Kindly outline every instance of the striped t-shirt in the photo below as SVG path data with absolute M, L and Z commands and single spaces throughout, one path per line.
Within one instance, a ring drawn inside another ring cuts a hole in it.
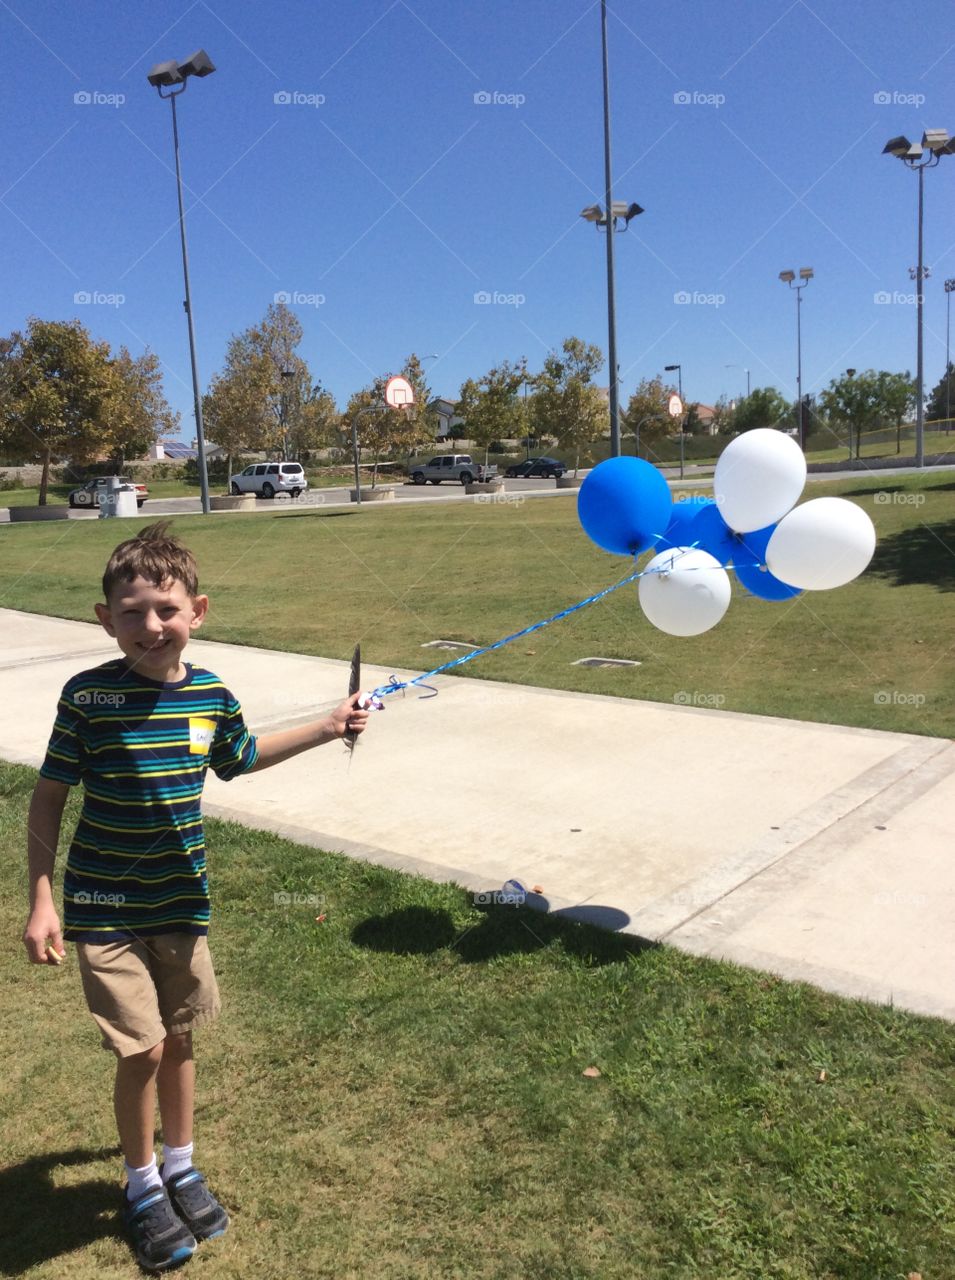
M 162 683 L 132 672 L 121 658 L 73 676 L 64 687 L 40 776 L 85 788 L 81 817 L 70 847 L 64 879 L 64 939 L 87 942 L 107 942 L 174 932 L 203 935 L 208 932 L 209 902 L 200 798 L 208 765 L 220 779 L 230 780 L 249 769 L 257 759 L 256 741 L 246 727 L 238 701 L 213 673 L 188 664 L 182 681 Z

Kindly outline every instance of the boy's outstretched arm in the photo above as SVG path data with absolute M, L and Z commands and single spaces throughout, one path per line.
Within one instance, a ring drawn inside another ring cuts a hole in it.
M 256 737 L 257 761 L 247 772 L 252 773 L 281 762 L 306 750 L 343 737 L 346 732 L 362 733 L 366 727 L 369 715 L 369 711 L 358 709 L 357 702 L 362 695 L 358 693 L 350 696 L 324 718 L 300 727 L 268 734 Z
M 30 913 L 22 938 L 32 964 L 57 963 L 46 951 L 50 942 L 58 955 L 65 955 L 59 918 L 55 908 L 52 887 L 53 873 L 63 811 L 70 789 L 67 784 L 41 776 L 37 781 L 31 801 L 28 820 L 28 849 Z

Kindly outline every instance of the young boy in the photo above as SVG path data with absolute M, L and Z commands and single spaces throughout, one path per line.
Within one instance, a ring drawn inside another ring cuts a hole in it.
M 102 579 L 105 602 L 94 606 L 101 625 L 117 640 L 122 657 L 72 677 L 63 688 L 52 735 L 31 802 L 28 835 L 31 910 L 23 938 L 32 963 L 61 963 L 64 939 L 75 942 L 86 1001 L 107 1047 L 117 1055 L 114 1106 L 127 1179 L 123 1211 L 141 1266 L 159 1272 L 187 1261 L 199 1241 L 222 1235 L 230 1219 L 192 1163 L 194 1088 L 192 1029 L 214 1020 L 221 1006 L 207 942 L 209 908 L 200 799 L 207 766 L 224 780 L 268 767 L 312 747 L 365 730 L 368 713 L 357 706 L 359 694 L 344 700 L 325 720 L 255 738 L 247 730 L 239 703 L 212 673 L 181 661 L 188 640 L 205 619 L 209 597 L 199 594 L 195 558 L 161 523 L 149 526 L 114 550 Z M 52 901 L 52 876 L 63 810 L 71 785 L 84 784 L 83 812 L 70 847 L 64 879 L 64 929 Z M 163 1164 L 157 1168 L 154 1146 L 154 1110 L 157 1091 L 163 1132 Z

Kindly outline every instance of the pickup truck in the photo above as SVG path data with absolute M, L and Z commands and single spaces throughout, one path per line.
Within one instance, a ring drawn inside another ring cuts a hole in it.
M 476 482 L 481 483 L 488 481 L 497 475 L 497 466 L 475 463 L 469 455 L 442 455 L 434 457 L 424 464 L 415 464 L 411 470 L 411 478 L 414 484 L 419 485 L 426 483 L 438 484 L 444 480 L 451 480 L 466 485 Z

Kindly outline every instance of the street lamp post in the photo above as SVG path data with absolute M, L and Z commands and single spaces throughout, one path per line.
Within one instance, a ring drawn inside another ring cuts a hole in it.
M 195 342 L 184 213 L 176 105 L 176 97 L 186 89 L 189 76 L 204 77 L 216 70 L 205 50 L 199 49 L 182 63 L 172 60 L 156 64 L 148 74 L 147 79 L 158 90 L 160 98 L 168 98 L 171 103 L 182 257 L 185 289 L 184 308 L 187 316 L 193 390 L 201 500 L 203 513 L 208 514 L 210 510 L 207 464 L 195 346 Z M 163 93 L 163 87 L 169 88 L 169 93 Z
M 918 171 L 918 248 L 916 274 L 917 282 L 916 304 L 917 308 L 917 342 L 916 467 L 924 467 L 924 376 L 923 353 L 923 286 L 927 273 L 924 266 L 923 253 L 924 170 L 939 165 L 942 154 L 953 154 L 955 143 L 944 129 L 924 130 L 922 144 L 912 143 L 902 135 L 889 140 L 883 149 L 883 154 L 889 154 L 901 159 L 909 168 Z
M 946 325 L 946 361 L 945 366 L 946 388 L 946 435 L 951 430 L 951 381 L 950 354 L 950 306 L 952 293 L 955 289 L 955 278 L 945 279 L 944 286 L 946 297 L 947 320 Z
M 790 270 L 779 272 L 779 279 L 788 284 L 791 289 L 795 289 L 797 296 L 797 381 L 798 425 L 800 446 L 805 451 L 805 427 L 801 372 L 801 294 L 803 290 L 814 275 L 813 268 L 805 267 L 799 270 L 800 285 L 795 284 L 795 273 Z
M 591 206 L 581 212 L 583 218 L 607 229 L 607 272 L 609 399 L 611 450 L 612 457 L 621 454 L 620 437 L 618 385 L 619 381 L 616 346 L 614 239 L 612 233 L 618 230 L 618 219 L 624 222 L 622 230 L 626 230 L 631 219 L 645 211 L 636 203 L 614 202 L 612 196 L 612 179 L 608 44 L 607 39 L 607 0 L 601 0 L 601 23 L 602 45 L 605 193 L 606 215 L 599 205 Z

